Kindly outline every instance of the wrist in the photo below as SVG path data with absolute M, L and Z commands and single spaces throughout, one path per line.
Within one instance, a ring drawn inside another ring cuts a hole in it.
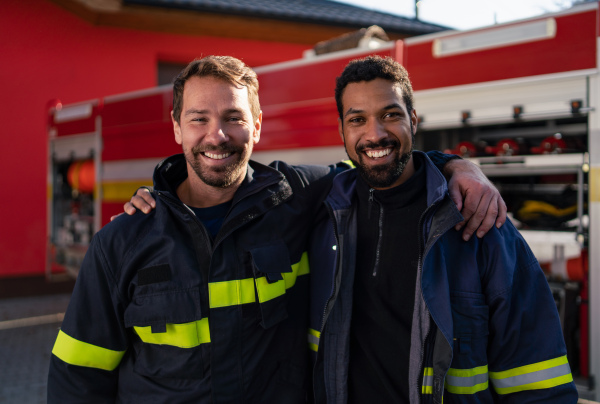
M 460 170 L 466 166 L 464 165 L 469 163 L 457 155 L 446 155 L 451 158 L 445 163 L 442 169 L 442 173 L 448 181 L 452 175 L 458 170 Z

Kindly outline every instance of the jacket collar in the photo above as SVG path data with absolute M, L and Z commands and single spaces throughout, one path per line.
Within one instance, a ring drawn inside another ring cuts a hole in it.
M 234 203 L 244 196 L 255 192 L 269 185 L 280 183 L 285 187 L 290 188 L 283 174 L 273 168 L 254 161 L 250 159 L 247 169 L 246 175 L 242 183 L 234 195 Z M 185 158 L 183 154 L 176 154 L 165 159 L 160 162 L 155 169 L 153 177 L 154 186 L 157 191 L 167 192 L 175 197 L 177 188 L 187 177 L 187 166 Z
M 337 175 L 334 179 L 332 189 L 327 199 L 327 201 L 333 209 L 343 209 L 351 206 L 354 195 L 354 191 L 356 187 L 356 181 L 358 173 L 356 168 L 354 169 L 345 171 Z M 447 183 L 443 175 L 436 167 L 426 154 L 420 151 L 413 151 L 413 155 L 420 155 L 425 166 L 427 186 L 427 206 L 430 206 L 442 200 L 448 191 Z

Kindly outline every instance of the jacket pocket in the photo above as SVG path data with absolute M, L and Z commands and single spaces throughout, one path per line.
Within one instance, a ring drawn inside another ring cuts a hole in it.
M 288 251 L 286 244 L 282 240 L 269 245 L 257 247 L 249 250 L 254 275 L 258 301 L 260 306 L 262 320 L 261 324 L 265 329 L 269 328 L 286 319 L 288 315 L 286 307 L 288 299 L 286 295 L 286 289 L 294 285 L 296 275 L 292 269 Z
M 475 357 L 484 356 L 480 359 L 485 365 L 485 354 L 487 346 L 487 340 L 489 332 L 489 308 L 485 303 L 484 296 L 480 294 L 470 293 L 459 293 L 451 295 L 451 300 L 454 335 L 454 350 L 455 354 Z
M 210 342 L 210 334 L 208 322 L 208 318 L 202 318 L 200 307 L 199 290 L 198 287 L 180 290 L 156 291 L 134 297 L 124 313 L 125 326 L 132 329 L 137 336 L 134 343 L 135 356 L 134 369 L 137 373 L 150 377 L 193 378 L 203 377 L 204 371 L 202 356 L 202 345 Z
M 477 403 L 481 397 L 486 403 L 489 398 L 489 382 L 487 356 L 487 344 L 489 331 L 488 327 L 489 319 L 489 310 L 483 295 L 474 293 L 456 293 L 451 295 L 451 301 L 454 335 L 454 353 L 450 368 L 446 375 L 444 387 L 446 391 L 452 394 L 467 397 L 473 397 L 477 394 Z

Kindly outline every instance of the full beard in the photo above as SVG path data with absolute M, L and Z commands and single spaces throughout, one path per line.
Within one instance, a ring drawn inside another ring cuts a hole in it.
M 184 149 L 184 154 L 188 163 L 201 181 L 210 186 L 220 188 L 227 188 L 237 182 L 240 176 L 244 175 L 249 158 L 250 152 L 243 147 L 239 147 L 228 145 L 226 146 L 197 146 L 189 150 Z M 224 166 L 214 167 L 203 165 L 200 160 L 200 155 L 207 151 L 219 154 L 231 153 L 238 158 Z
M 391 186 L 399 179 L 410 160 L 413 150 L 413 145 L 408 153 L 398 154 L 399 146 L 399 142 L 392 140 L 382 140 L 379 144 L 357 145 L 356 150 L 359 162 L 351 158 L 350 159 L 357 169 L 362 178 L 373 188 L 386 188 Z M 364 150 L 371 148 L 387 148 L 388 146 L 393 148 L 391 153 L 395 155 L 394 159 L 390 164 L 371 166 L 364 163 L 364 158 L 369 158 L 364 155 Z

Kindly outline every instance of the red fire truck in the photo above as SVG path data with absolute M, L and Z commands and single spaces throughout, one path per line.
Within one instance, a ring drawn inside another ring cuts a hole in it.
M 600 29 L 598 3 L 592 3 L 554 14 L 468 31 L 452 31 L 384 43 L 371 42 L 362 47 L 257 68 L 264 119 L 261 141 L 256 147 L 252 158 L 266 163 L 278 159 L 293 163 L 330 163 L 346 158 L 337 130 L 337 113 L 333 96 L 334 80 L 349 60 L 371 53 L 394 57 L 409 70 L 415 91 L 415 107 L 420 119 L 416 145 L 421 150 L 443 149 L 473 160 L 496 183 L 509 207 L 509 211 L 545 269 L 559 309 L 574 374 L 581 375 L 580 389 L 591 398 L 600 398 L 593 379 L 600 371 L 600 86 L 598 44 Z M 49 153 L 48 180 L 48 278 L 64 272 L 76 274 L 92 235 L 116 213 L 140 185 L 150 185 L 153 168 L 162 158 L 181 151 L 174 141 L 170 113 L 172 102 L 171 85 L 68 105 L 55 101 L 48 114 Z

